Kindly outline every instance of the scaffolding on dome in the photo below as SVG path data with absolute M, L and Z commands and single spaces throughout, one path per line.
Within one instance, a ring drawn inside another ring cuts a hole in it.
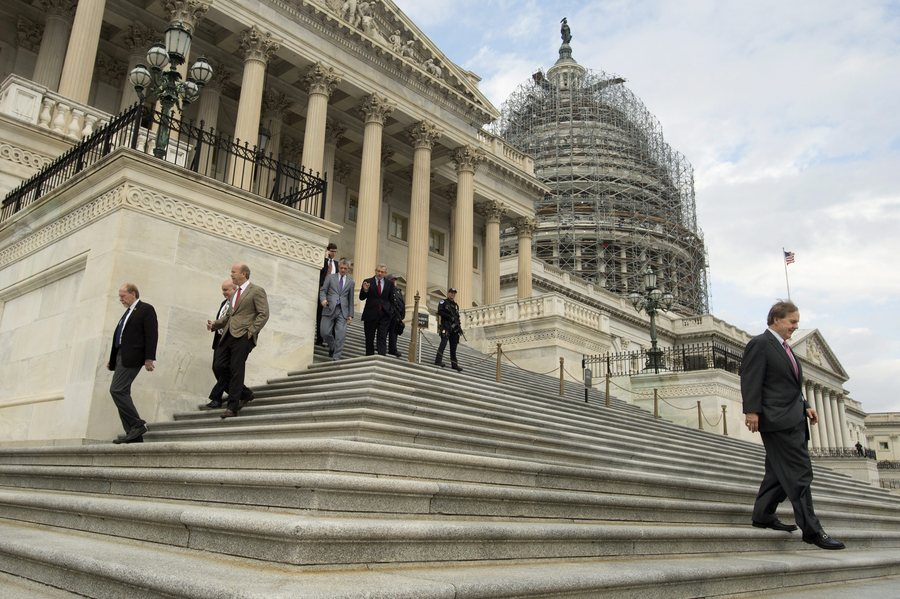
M 642 290 L 643 273 L 650 265 L 658 275 L 662 287 L 676 296 L 676 312 L 690 314 L 708 313 L 707 260 L 702 233 L 696 218 L 693 170 L 687 159 L 664 142 L 660 125 L 620 77 L 584 69 L 571 58 L 571 50 L 564 39 L 559 61 L 545 74 L 539 70 L 505 101 L 494 132 L 534 158 L 536 176 L 553 190 L 535 204 L 537 226 L 532 240 L 534 256 L 619 295 Z M 501 241 L 501 255 L 516 254 L 516 232 L 506 230 Z

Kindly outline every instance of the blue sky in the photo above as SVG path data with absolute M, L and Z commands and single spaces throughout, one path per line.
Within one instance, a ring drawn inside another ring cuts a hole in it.
M 398 6 L 456 63 L 482 76 L 481 89 L 497 106 L 538 67 L 549 68 L 558 56 L 560 18 L 567 17 L 571 28 L 573 55 L 583 66 L 621 76 L 660 122 L 667 142 L 686 156 L 695 168 L 698 218 L 705 235 L 710 264 L 712 313 L 751 333 L 763 330 L 769 304 L 786 295 L 781 247 L 796 252 L 796 263 L 788 267 L 792 299 L 801 306 L 802 328 L 819 328 L 851 377 L 846 386 L 867 411 L 900 411 L 900 398 L 895 381 L 900 370 L 900 26 L 900 2 L 883 0 L 836 1 L 832 0 L 579 0 L 395 0 Z

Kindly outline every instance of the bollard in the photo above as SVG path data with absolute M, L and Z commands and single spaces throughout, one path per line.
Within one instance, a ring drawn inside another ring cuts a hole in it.
M 413 363 L 417 363 L 418 336 L 419 331 L 418 322 L 418 315 L 420 296 L 419 292 L 417 291 L 414 297 L 414 307 L 411 320 L 410 341 L 408 352 L 408 362 Z
M 501 382 L 501 362 L 502 350 L 501 343 L 498 342 L 496 348 L 497 346 L 496 353 L 496 382 Z
M 724 436 L 728 436 L 727 421 L 726 416 L 727 406 L 723 405 L 722 408 L 723 433 Z
M 697 400 L 697 404 L 698 424 L 698 429 L 700 430 L 704 430 L 703 423 L 702 415 L 701 404 L 700 400 Z
M 559 374 L 559 393 L 560 397 L 564 396 L 564 357 L 560 357 L 559 360 L 560 365 Z
M 654 390 L 654 416 L 655 418 L 659 418 L 659 410 L 658 391 L 655 387 Z

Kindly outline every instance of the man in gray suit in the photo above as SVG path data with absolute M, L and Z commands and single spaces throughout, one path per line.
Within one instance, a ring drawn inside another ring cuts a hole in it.
M 804 542 L 826 549 L 844 549 L 844 544 L 825 533 L 814 511 L 810 487 L 813 473 L 807 446 L 809 435 L 807 420 L 814 425 L 817 421 L 816 411 L 808 405 L 802 394 L 802 368 L 787 342 L 800 324 L 799 308 L 790 301 L 779 301 L 771 307 L 767 318 L 768 330 L 750 340 L 744 351 L 740 375 L 745 423 L 750 431 L 760 433 L 766 452 L 765 473 L 756 498 L 752 516 L 753 527 L 793 532 L 798 526 L 782 523 L 775 514 L 778 505 L 787 498 L 791 500 L 796 524 L 801 528 Z
M 354 313 L 354 280 L 348 275 L 349 263 L 343 259 L 339 263 L 337 272 L 326 277 L 319 293 L 319 301 L 322 308 L 322 316 L 319 326 L 323 339 L 329 347 L 329 355 L 335 360 L 341 359 L 347 327 L 352 321 Z

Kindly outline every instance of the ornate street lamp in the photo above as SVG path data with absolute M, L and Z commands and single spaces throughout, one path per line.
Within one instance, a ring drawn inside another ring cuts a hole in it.
M 668 311 L 673 306 L 675 299 L 671 293 L 664 292 L 657 287 L 657 274 L 648 266 L 644 274 L 644 296 L 637 292 L 631 292 L 628 296 L 634 307 L 638 312 L 645 311 L 650 319 L 651 348 L 648 352 L 648 361 L 646 365 L 646 370 L 653 369 L 656 374 L 662 367 L 662 350 L 659 350 L 657 345 L 656 314 L 658 310 Z
M 184 63 L 189 53 L 192 37 L 191 29 L 179 21 L 171 24 L 165 33 L 165 45 L 157 43 L 149 49 L 146 56 L 149 67 L 140 63 L 130 72 L 129 79 L 141 101 L 160 102 L 162 113 L 153 154 L 160 159 L 166 157 L 170 127 L 171 110 L 176 107 L 180 110 L 198 99 L 203 86 L 211 80 L 214 71 L 205 58 L 201 57 L 189 68 L 186 81 L 181 81 L 181 75 L 176 68 Z

